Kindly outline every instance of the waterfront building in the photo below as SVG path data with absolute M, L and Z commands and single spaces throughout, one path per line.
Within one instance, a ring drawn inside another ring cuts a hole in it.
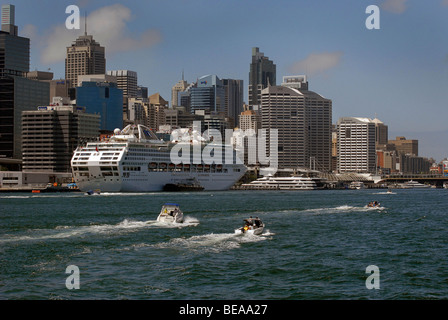
M 100 130 L 112 131 L 116 128 L 123 128 L 123 118 L 122 114 L 123 106 L 123 95 L 122 90 L 118 88 L 116 83 L 112 82 L 106 82 L 84 81 L 81 86 L 76 88 L 77 92 L 76 105 L 86 107 L 86 112 L 100 114 L 101 118 L 100 126 Z
M 93 35 L 88 35 L 86 29 L 84 35 L 79 36 L 66 50 L 65 69 L 65 79 L 69 80 L 72 88 L 76 87 L 78 83 L 78 76 L 81 75 L 106 74 L 105 48 L 93 39 Z
M 294 169 L 302 167 L 323 171 L 331 171 L 332 107 L 332 101 L 308 89 L 308 83 L 305 76 L 289 76 L 283 78 L 282 86 L 272 86 L 262 90 L 262 102 L 261 109 L 263 129 L 278 129 L 279 148 L 278 152 L 279 168 L 289 168 Z
M 33 111 L 22 111 L 22 158 L 23 162 L 22 169 L 26 172 L 71 172 L 70 162 L 73 152 L 79 144 L 95 140 L 99 135 L 99 131 L 100 115 L 86 113 L 86 108 L 72 105 L 64 105 L 63 99 L 53 102 L 54 106 L 41 106 Z
M 375 137 L 375 122 L 368 118 L 352 117 L 343 117 L 338 120 L 338 162 L 337 169 L 339 173 L 345 173 L 349 172 L 358 173 L 375 173 L 376 166 Z
M 267 155 L 278 151 L 278 169 L 291 168 L 307 167 L 309 163 L 308 142 L 308 125 L 306 115 L 306 109 L 303 94 L 296 89 L 283 86 L 270 86 L 262 90 L 262 98 L 261 102 L 262 128 L 266 130 L 266 145 Z M 270 151 L 270 133 L 272 129 L 278 130 L 278 149 Z
M 276 85 L 276 66 L 268 57 L 264 56 L 264 53 L 260 52 L 258 47 L 252 47 L 252 58 L 250 66 L 249 79 L 249 89 L 248 87 L 249 95 L 248 94 L 249 101 L 249 105 L 261 105 L 261 100 L 262 90 L 267 87 Z

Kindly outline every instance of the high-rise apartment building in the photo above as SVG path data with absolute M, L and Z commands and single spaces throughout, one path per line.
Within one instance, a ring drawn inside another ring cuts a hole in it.
M 249 80 L 249 93 L 248 97 L 249 101 L 249 105 L 261 105 L 261 98 L 262 90 L 270 85 L 271 86 L 276 86 L 276 65 L 269 58 L 264 56 L 264 53 L 260 52 L 258 47 L 252 47 L 252 60 L 250 65 Z
M 375 135 L 375 122 L 369 118 L 349 117 L 343 117 L 338 120 L 337 128 L 338 132 L 338 161 L 337 168 L 338 172 L 343 173 L 351 172 L 358 173 L 374 173 L 376 168 Z
M 67 47 L 65 63 L 65 78 L 70 81 L 70 85 L 74 88 L 78 83 L 78 75 L 106 74 L 105 48 L 100 45 L 99 43 L 94 40 L 92 35 L 87 35 L 87 30 L 85 34 L 80 36 L 74 41 L 70 47 Z

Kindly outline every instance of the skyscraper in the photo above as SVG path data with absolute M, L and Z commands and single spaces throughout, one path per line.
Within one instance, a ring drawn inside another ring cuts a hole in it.
M 332 101 L 315 92 L 308 90 L 308 82 L 305 75 L 299 75 L 297 76 L 287 76 L 283 77 L 282 87 L 283 86 L 294 88 L 303 94 L 307 121 L 308 139 L 308 151 L 310 159 L 310 168 L 314 170 L 327 171 L 331 171 L 331 147 L 332 125 Z
M 17 26 L 14 25 L 14 14 L 15 10 L 13 5 L 2 5 L 2 21 L 0 35 L 0 69 L 12 70 L 15 72 L 28 72 L 30 63 L 30 39 L 28 38 L 18 36 L 18 31 Z
M 137 97 L 138 93 L 138 87 L 137 82 L 138 84 L 137 72 L 128 70 L 110 70 L 112 71 L 107 71 L 107 75 L 113 76 L 116 78 L 117 86 L 119 89 L 123 90 L 123 119 L 129 119 L 128 103 L 129 99 Z
M 296 89 L 282 86 L 270 86 L 262 90 L 262 106 L 261 110 L 262 118 L 262 128 L 266 130 L 266 138 L 267 136 L 266 146 L 267 154 L 273 154 L 278 151 L 278 169 L 291 168 L 307 167 L 309 162 L 308 145 L 308 125 L 306 115 L 306 109 L 303 94 Z M 278 130 L 278 150 L 270 150 L 270 130 Z
M 171 108 L 173 108 L 176 106 L 180 106 L 180 97 L 179 93 L 184 92 L 187 88 L 189 84 L 184 79 L 182 74 L 182 80 L 180 80 L 172 87 L 171 94 Z
M 1 30 L 16 36 L 18 35 L 18 28 L 15 24 L 15 6 L 13 5 L 2 5 L 1 20 Z
M 49 84 L 42 82 L 29 79 L 25 77 L 29 70 L 30 60 L 30 39 L 18 36 L 18 28 L 14 25 L 15 21 L 14 15 L 15 10 L 13 5 L 2 5 L 2 22 L 0 34 L 0 158 L 21 158 L 22 154 L 21 149 L 21 111 L 32 110 L 39 105 L 48 104 L 49 100 Z
M 117 84 L 112 82 L 99 82 L 93 81 L 89 82 L 87 81 L 82 83 L 82 87 L 77 87 L 77 97 L 76 101 L 78 106 L 86 107 L 86 112 L 99 114 L 101 115 L 100 130 L 105 130 L 112 131 L 116 128 L 123 128 L 123 122 L 122 112 L 123 104 L 123 97 L 122 90 L 117 88 Z
M 232 128 L 238 127 L 239 123 L 239 116 L 243 109 L 243 94 L 244 96 L 243 87 L 243 80 L 231 79 L 223 79 L 223 84 L 225 92 L 225 115 L 229 118 L 229 122 Z
M 85 34 L 78 37 L 67 50 L 65 64 L 65 78 L 70 81 L 71 88 L 75 88 L 78 82 L 77 75 L 100 74 L 105 74 L 106 72 L 105 48 L 93 39 L 93 36 L 87 34 L 87 30 L 85 30 Z
M 261 91 L 270 85 L 275 87 L 276 83 L 276 65 L 270 60 L 264 56 L 264 53 L 260 52 L 258 47 L 254 47 L 252 50 L 252 60 L 250 65 L 249 80 L 249 105 L 257 105 L 261 104 Z
M 190 95 L 191 111 L 193 114 L 197 110 L 203 110 L 207 113 L 224 114 L 225 110 L 225 90 L 221 79 L 220 79 L 215 75 L 208 75 L 198 78 L 197 87 L 193 87 L 189 89 Z
M 339 119 L 337 126 L 338 134 L 338 159 L 337 170 L 341 173 L 351 172 L 362 173 L 374 173 L 376 165 L 375 138 L 375 122 L 368 118 L 350 117 L 344 117 Z
M 324 171 L 331 171 L 331 142 L 332 120 L 332 101 L 308 89 L 308 83 L 305 76 L 292 76 L 283 78 L 282 86 L 271 86 L 263 89 L 261 109 L 262 119 L 262 128 L 268 130 L 268 137 L 270 129 L 278 129 L 278 154 L 279 168 L 309 168 Z

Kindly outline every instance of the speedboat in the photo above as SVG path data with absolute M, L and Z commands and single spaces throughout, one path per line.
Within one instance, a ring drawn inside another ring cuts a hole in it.
M 182 223 L 183 221 L 183 213 L 180 209 L 178 204 L 172 203 L 165 203 L 162 207 L 161 211 L 157 219 L 157 221 L 161 222 L 176 223 Z
M 235 230 L 235 234 L 248 234 L 259 235 L 263 232 L 265 225 L 258 217 L 254 218 L 250 217 L 249 219 L 244 219 L 244 226 Z
M 84 194 L 89 195 L 99 195 L 101 193 L 100 189 L 96 189 L 94 190 L 90 190 L 86 191 L 86 193 Z
M 366 206 L 368 208 L 378 208 L 380 207 L 380 203 L 377 201 L 373 201 L 369 202 Z

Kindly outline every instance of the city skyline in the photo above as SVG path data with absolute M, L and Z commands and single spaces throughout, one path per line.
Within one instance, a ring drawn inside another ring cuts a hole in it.
M 244 102 L 248 102 L 249 67 L 252 47 L 257 47 L 277 65 L 277 80 L 289 75 L 306 74 L 310 83 L 310 89 L 333 101 L 333 123 L 344 116 L 379 118 L 389 127 L 389 139 L 399 135 L 411 139 L 419 139 L 421 156 L 433 157 L 438 161 L 448 156 L 448 149 L 446 119 L 448 115 L 446 86 L 448 77 L 448 43 L 442 39 L 445 31 L 444 18 L 448 12 L 448 1 L 436 0 L 423 3 L 410 0 L 394 0 L 362 2 L 356 1 L 320 1 L 312 3 L 304 1 L 278 1 L 274 3 L 266 1 L 236 1 L 172 1 L 168 3 L 156 1 L 129 1 L 112 4 L 107 1 L 42 1 L 37 4 L 19 0 L 1 3 L 16 5 L 15 24 L 19 26 L 19 35 L 31 38 L 31 59 L 30 70 L 51 70 L 56 78 L 64 78 L 65 48 L 85 32 L 83 18 L 80 31 L 65 29 L 66 7 L 71 4 L 78 5 L 83 15 L 87 13 L 87 33 L 106 48 L 107 70 L 135 70 L 138 74 L 139 84 L 148 87 L 150 94 L 158 92 L 166 100 L 170 100 L 171 88 L 185 75 L 185 80 L 191 82 L 204 75 L 214 74 L 220 77 L 244 80 Z M 368 15 L 364 12 L 370 3 L 380 6 L 380 30 L 369 30 L 364 26 Z

